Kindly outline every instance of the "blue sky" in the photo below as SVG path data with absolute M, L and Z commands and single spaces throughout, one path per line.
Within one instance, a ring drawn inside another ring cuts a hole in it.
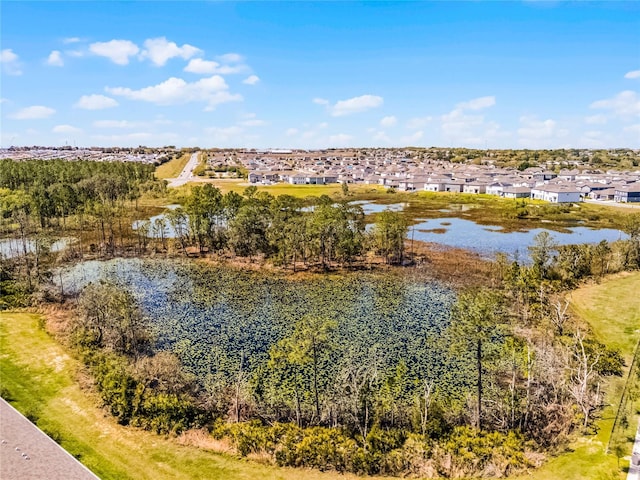
M 1 145 L 154 146 L 168 145 L 209 147 L 302 148 L 390 146 L 458 146 L 484 148 L 640 147 L 640 2 L 240 2 L 49 2 L 2 1 L 0 5 Z

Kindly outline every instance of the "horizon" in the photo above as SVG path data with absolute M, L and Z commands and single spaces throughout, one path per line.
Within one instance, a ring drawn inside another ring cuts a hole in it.
M 481 150 L 562 149 L 639 149 L 640 143 L 640 4 L 636 2 L 559 3 L 534 1 L 485 3 L 467 2 L 278 3 L 140 2 L 6 2 L 1 3 L 1 147 L 51 146 L 161 147 L 273 149 L 388 148 L 468 148 Z

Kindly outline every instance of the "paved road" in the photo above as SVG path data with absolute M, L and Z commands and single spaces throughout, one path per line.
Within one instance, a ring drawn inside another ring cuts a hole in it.
M 168 180 L 168 187 L 177 187 L 181 186 L 190 181 L 194 178 L 193 174 L 193 170 L 197 167 L 199 162 L 198 157 L 199 152 L 196 152 L 191 155 L 191 157 L 185 166 L 183 170 L 177 178 Z
M 640 480 L 640 422 L 639 422 L 634 445 L 632 452 L 630 468 L 628 473 L 627 480 Z
M 636 203 L 629 203 L 610 201 L 601 200 L 585 199 L 583 203 L 588 203 L 593 204 L 607 206 L 627 208 L 636 209 L 640 209 L 640 204 Z
M 0 477 L 4 480 L 39 480 L 43 479 L 52 480 L 100 480 L 96 476 L 4 400 L 0 398 Z

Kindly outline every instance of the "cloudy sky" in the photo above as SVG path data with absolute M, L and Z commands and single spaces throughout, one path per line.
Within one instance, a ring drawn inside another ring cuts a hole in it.
M 1 15 L 0 145 L 161 146 L 312 148 L 347 146 L 459 146 L 487 148 L 640 147 L 640 2 L 403 2 L 399 3 L 293 2 L 47 2 L 3 1 Z

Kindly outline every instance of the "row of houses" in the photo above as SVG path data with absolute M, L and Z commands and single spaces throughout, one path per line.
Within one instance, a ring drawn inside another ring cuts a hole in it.
M 633 177 L 606 180 L 606 178 L 576 179 L 579 174 L 567 173 L 560 175 L 550 172 L 526 172 L 522 174 L 498 175 L 473 175 L 467 171 L 464 173 L 440 172 L 436 175 L 426 175 L 414 174 L 409 176 L 403 175 L 375 174 L 366 175 L 361 181 L 354 181 L 352 177 L 336 173 L 324 173 L 281 171 L 254 171 L 249 173 L 249 182 L 253 184 L 261 183 L 266 184 L 282 182 L 298 185 L 307 184 L 328 184 L 341 182 L 371 184 L 410 192 L 415 191 L 446 192 L 493 195 L 512 199 L 529 198 L 556 203 L 579 202 L 586 198 L 619 202 L 640 202 L 640 180 Z

